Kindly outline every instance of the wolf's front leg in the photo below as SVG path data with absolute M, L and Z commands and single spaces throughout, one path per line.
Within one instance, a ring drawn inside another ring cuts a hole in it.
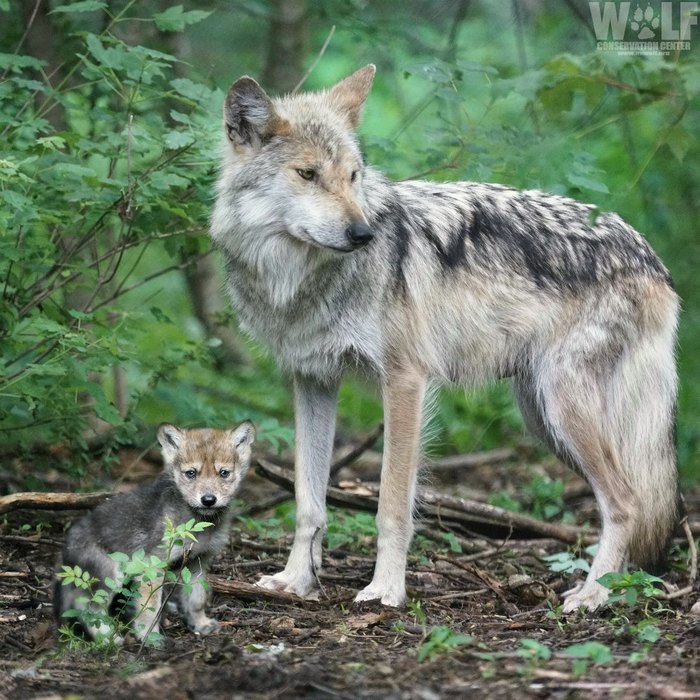
M 258 586 L 295 593 L 301 596 L 307 596 L 315 586 L 317 573 L 321 570 L 321 544 L 326 525 L 326 510 L 325 501 L 335 428 L 336 407 L 339 381 L 335 381 L 330 385 L 297 375 L 295 379 L 295 412 L 296 434 L 295 464 L 296 525 L 294 541 L 285 569 L 274 575 L 261 577 Z
M 136 604 L 136 615 L 133 621 L 133 629 L 136 637 L 141 641 L 147 640 L 149 634 L 153 632 L 160 634 L 160 622 L 162 598 L 162 579 L 155 579 L 157 580 L 147 581 L 141 580 L 138 585 Z M 156 642 L 154 646 L 160 646 L 160 642 Z
M 198 558 L 188 561 L 188 567 L 191 573 L 191 577 L 187 586 L 182 586 L 180 592 L 180 606 L 188 625 L 196 634 L 207 635 L 217 631 L 220 626 L 217 621 L 207 616 L 205 610 L 209 597 L 206 582 L 206 573 L 207 563 Z
M 384 387 L 384 414 L 386 430 L 377 519 L 378 537 L 378 554 L 374 575 L 370 584 L 357 594 L 355 601 L 380 600 L 384 605 L 399 606 L 406 602 L 405 581 L 406 558 L 413 532 L 412 514 L 420 446 L 421 414 L 426 385 L 426 378 L 423 373 L 413 368 L 395 368 L 390 371 Z

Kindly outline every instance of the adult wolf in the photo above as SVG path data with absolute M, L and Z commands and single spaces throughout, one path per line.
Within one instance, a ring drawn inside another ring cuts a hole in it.
M 373 580 L 355 598 L 397 606 L 404 602 L 406 554 L 411 538 L 422 406 L 429 381 L 469 385 L 510 375 L 527 425 L 592 485 L 603 520 L 600 546 L 584 586 L 569 592 L 564 610 L 598 607 L 606 598 L 606 590 L 596 581 L 603 573 L 620 569 L 627 557 L 648 568 L 660 560 L 679 513 L 674 441 L 676 382 L 674 351 L 678 304 L 668 272 L 641 236 L 615 214 L 597 214 L 595 207 L 550 194 L 477 183 L 392 182 L 364 163 L 355 132 L 376 69 L 369 64 L 327 91 L 272 99 L 248 76 L 232 84 L 224 103 L 225 149 L 210 232 L 226 260 L 229 290 L 242 327 L 269 347 L 282 367 L 294 374 L 296 413 L 296 533 L 285 570 L 260 580 L 260 585 L 306 595 L 314 588 L 325 521 L 325 496 L 334 431 L 337 390 L 344 368 L 358 364 L 376 374 L 383 388 L 386 431 L 378 516 L 378 555 Z

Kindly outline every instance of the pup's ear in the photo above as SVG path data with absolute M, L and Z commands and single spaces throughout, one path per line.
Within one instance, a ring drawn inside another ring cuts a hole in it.
M 246 420 L 237 427 L 230 431 L 230 436 L 234 447 L 239 453 L 243 452 L 247 449 L 249 450 L 255 439 L 255 428 L 251 421 Z
M 232 143 L 246 145 L 257 148 L 269 138 L 275 134 L 284 130 L 286 122 L 279 118 L 269 97 L 256 81 L 245 75 L 233 83 L 229 89 L 224 104 L 224 122 L 227 136 Z
M 376 70 L 375 65 L 370 64 L 355 72 L 334 86 L 330 92 L 331 99 L 335 107 L 346 114 L 352 127 L 355 128 L 359 125 L 361 113 L 365 102 L 370 91 Z
M 170 424 L 163 424 L 159 426 L 157 433 L 157 438 L 161 446 L 164 460 L 166 464 L 172 462 L 179 451 L 184 438 L 184 434 L 181 430 Z

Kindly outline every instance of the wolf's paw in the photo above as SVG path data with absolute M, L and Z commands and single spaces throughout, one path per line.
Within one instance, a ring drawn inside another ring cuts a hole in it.
M 314 587 L 314 579 L 306 576 L 294 576 L 289 574 L 284 570 L 274 575 L 264 575 L 256 583 L 257 586 L 271 590 L 282 591 L 295 594 L 303 598 L 309 598 L 312 594 Z
M 373 582 L 356 594 L 355 603 L 371 601 L 378 601 L 387 606 L 396 607 L 402 607 L 406 601 L 405 586 L 387 587 Z
M 202 636 L 206 636 L 212 634 L 220 630 L 220 624 L 217 620 L 209 618 L 205 618 L 192 627 L 194 632 L 194 633 Z
M 582 608 L 591 611 L 596 609 L 607 601 L 609 590 L 595 581 L 587 582 L 568 591 L 563 594 L 565 601 L 562 610 L 564 614 L 572 613 Z

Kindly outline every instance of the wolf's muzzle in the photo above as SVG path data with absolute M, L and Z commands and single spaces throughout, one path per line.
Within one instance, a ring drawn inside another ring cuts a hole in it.
M 363 222 L 358 221 L 350 224 L 345 232 L 348 241 L 355 249 L 363 246 L 370 242 L 373 239 L 374 235 L 367 224 Z

